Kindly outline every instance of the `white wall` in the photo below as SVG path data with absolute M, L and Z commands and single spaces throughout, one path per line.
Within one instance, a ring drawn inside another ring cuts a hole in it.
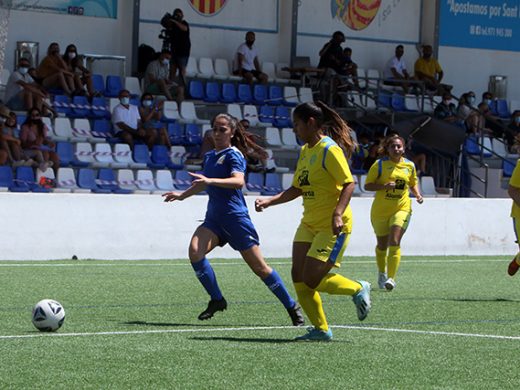
M 74 254 L 81 259 L 165 259 L 186 258 L 188 243 L 193 232 L 203 219 L 206 207 L 207 197 L 197 196 L 179 203 L 165 204 L 159 195 L 22 194 L 0 193 L 2 231 L 0 238 L 0 260 L 70 259 Z M 517 248 L 509 214 L 511 204 L 510 200 L 452 199 L 430 199 L 419 206 L 414 203 L 414 213 L 410 227 L 403 240 L 402 246 L 404 255 L 500 255 L 516 253 Z M 291 256 L 291 242 L 302 213 L 300 201 L 296 201 L 251 215 L 260 236 L 262 251 L 267 258 L 287 258 Z M 353 198 L 352 203 L 354 218 L 354 230 L 346 255 L 373 256 L 375 240 L 369 220 L 371 199 Z M 236 258 L 240 256 L 229 247 L 215 249 L 213 257 Z M 253 209 L 254 197 L 250 196 L 247 200 L 249 208 Z

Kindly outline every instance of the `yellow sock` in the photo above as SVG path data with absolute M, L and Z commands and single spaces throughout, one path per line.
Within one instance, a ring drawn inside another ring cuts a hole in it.
M 328 331 L 328 324 L 323 309 L 321 298 L 317 291 L 309 288 L 304 282 L 295 282 L 294 285 L 298 300 L 300 304 L 313 326 L 317 329 L 325 331 Z
M 376 261 L 378 269 L 378 271 L 384 273 L 386 272 L 387 254 L 387 249 L 383 250 L 380 249 L 376 246 L 375 250 L 376 254 Z
M 330 273 L 325 276 L 317 287 L 316 290 L 320 292 L 325 292 L 329 294 L 338 295 L 348 295 L 352 296 L 361 290 L 362 286 L 357 282 L 351 280 L 339 274 Z
M 520 266 L 520 253 L 519 251 L 515 257 L 515 260 L 518 265 Z
M 398 269 L 401 257 L 401 255 L 400 246 L 391 246 L 387 249 L 389 249 L 388 254 L 388 277 L 394 279 L 395 279 L 396 274 Z

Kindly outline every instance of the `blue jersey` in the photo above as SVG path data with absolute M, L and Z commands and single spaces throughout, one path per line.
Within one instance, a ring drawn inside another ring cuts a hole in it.
M 214 186 L 208 186 L 207 191 L 209 198 L 206 216 L 206 219 L 214 219 L 218 220 L 224 216 L 229 215 L 233 215 L 237 216 L 244 215 L 248 215 L 248 209 L 241 189 L 231 189 Z M 236 147 L 232 147 L 219 151 L 212 150 L 205 154 L 203 174 L 209 178 L 227 178 L 231 177 L 232 173 L 239 172 L 245 175 L 246 169 L 246 162 L 244 156 Z

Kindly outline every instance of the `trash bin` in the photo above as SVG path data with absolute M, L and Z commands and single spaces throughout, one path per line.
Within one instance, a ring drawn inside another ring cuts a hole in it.
M 495 98 L 500 99 L 507 99 L 507 76 L 499 75 L 491 75 L 489 81 L 489 91 L 493 94 Z
M 39 63 L 39 42 L 17 41 L 15 53 L 15 69 L 17 68 L 19 59 L 24 58 L 28 59 L 31 67 L 36 67 Z

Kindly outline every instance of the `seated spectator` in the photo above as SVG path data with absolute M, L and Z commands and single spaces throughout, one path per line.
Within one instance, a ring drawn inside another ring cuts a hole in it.
M 474 108 L 475 100 L 475 95 L 473 91 L 470 91 L 461 95 L 457 109 L 457 114 L 460 119 L 463 120 L 467 130 L 470 133 L 476 133 L 479 125 L 480 115 L 479 111 Z
M 49 167 L 53 167 L 56 173 L 59 167 L 59 157 L 54 151 L 54 144 L 48 137 L 48 129 L 41 119 L 41 112 L 38 108 L 33 108 L 28 111 L 27 118 L 21 128 L 20 138 L 21 142 L 21 146 L 26 156 L 36 161 L 39 165 L 40 170 L 44 171 Z
M 495 137 L 502 137 L 504 133 L 504 129 L 499 117 L 495 115 L 491 109 L 492 105 L 496 102 L 496 99 L 491 92 L 487 91 L 482 94 L 482 99 L 481 104 L 485 105 L 482 110 L 484 116 L 485 122 L 485 127 L 491 131 Z
M 395 56 L 390 59 L 386 64 L 384 70 L 385 85 L 398 86 L 402 86 L 404 94 L 408 93 L 409 87 L 409 83 L 406 81 L 410 79 L 409 73 L 408 75 L 406 64 L 403 58 L 404 53 L 404 49 L 403 45 L 398 45 L 395 49 Z
M 49 97 L 48 93 L 36 83 L 34 79 L 28 73 L 30 66 L 29 60 L 25 58 L 20 58 L 17 69 L 11 73 L 6 86 L 5 99 L 7 105 L 11 110 L 24 111 L 32 107 L 36 107 L 41 110 L 44 109 L 44 99 Z M 45 107 L 45 110 L 49 111 L 49 107 Z
M 246 119 L 239 121 L 244 130 L 243 134 L 251 140 L 249 147 L 246 152 L 247 171 L 252 172 L 274 172 L 274 168 L 268 169 L 268 155 L 264 148 L 263 148 L 257 144 L 258 140 L 258 136 L 248 131 L 250 126 L 250 122 Z
M 482 94 L 482 101 L 480 102 L 486 103 L 490 108 L 493 103 L 495 99 L 496 100 L 491 92 L 487 91 Z
M 89 96 L 91 99 L 96 93 L 93 88 L 93 84 L 91 76 L 91 72 L 83 66 L 83 58 L 79 55 L 78 55 L 76 46 L 73 44 L 69 44 L 66 48 L 65 52 L 63 56 L 63 60 L 66 64 L 69 71 L 73 73 L 74 80 L 75 86 L 77 93 L 82 93 L 85 89 L 85 85 Z M 96 95 L 102 96 L 100 91 Z
M 36 70 L 37 75 L 42 79 L 42 86 L 47 89 L 55 88 L 63 89 L 64 93 L 70 96 L 75 92 L 74 74 L 70 71 L 60 55 L 60 49 L 58 43 L 53 42 L 48 46 L 47 55 L 41 62 L 39 66 Z
M 434 117 L 441 120 L 458 125 L 463 126 L 462 120 L 458 117 L 455 106 L 451 101 L 452 97 L 449 92 L 444 92 L 442 96 L 442 100 L 435 108 L 434 113 Z
M 425 84 L 426 90 L 431 92 L 437 95 L 441 95 L 445 92 L 451 91 L 452 87 L 451 85 L 443 84 L 441 82 L 444 76 L 443 71 L 438 61 L 432 57 L 433 50 L 431 45 L 424 45 L 422 48 L 422 56 L 416 60 L 414 68 L 415 75 L 413 76 L 418 80 L 423 81 Z
M 179 104 L 184 99 L 184 92 L 183 87 L 178 87 L 170 78 L 170 70 L 169 66 L 171 59 L 171 52 L 167 50 L 163 50 L 158 58 L 150 62 L 147 67 L 145 73 L 145 79 L 144 86 L 145 92 L 155 95 L 164 95 L 170 101 L 174 100 L 174 94 L 176 97 Z
M 156 139 L 156 133 L 155 129 L 146 129 L 141 126 L 139 110 L 136 106 L 130 104 L 130 92 L 124 89 L 119 92 L 119 99 L 120 103 L 113 109 L 112 116 L 112 121 L 115 134 L 122 142 L 127 143 L 132 150 L 136 140 L 144 141 L 150 150 L 152 149 Z
M 352 50 L 350 47 L 346 47 L 343 51 L 342 63 L 340 68 L 339 75 L 344 76 L 351 77 L 353 82 L 355 86 L 359 89 L 359 83 L 357 70 L 358 68 L 357 64 L 352 60 Z
M 507 131 L 505 133 L 505 138 L 508 145 L 512 152 L 516 154 L 520 151 L 520 110 L 517 110 L 512 113 L 510 122 L 508 125 Z
M 237 49 L 235 57 L 235 67 L 234 74 L 241 76 L 247 83 L 252 84 L 255 77 L 260 83 L 265 84 L 268 82 L 268 74 L 262 73 L 258 57 L 258 51 L 254 45 L 255 39 L 255 33 L 251 31 L 246 33 L 245 40 Z
M 142 127 L 148 131 L 156 131 L 156 138 L 159 142 L 160 145 L 164 145 L 171 149 L 171 143 L 169 139 L 167 131 L 163 123 L 160 121 L 162 117 L 162 110 L 163 102 L 154 103 L 153 95 L 146 93 L 141 96 L 141 106 L 139 107 L 139 111 Z
M 8 161 L 15 167 L 23 165 L 33 166 L 34 162 L 32 159 L 28 159 L 23 153 L 21 146 L 21 142 L 18 137 L 17 120 L 16 114 L 4 106 L 0 106 L 0 148 L 1 152 L 0 161 L 0 165 L 4 165 Z
M 414 163 L 416 167 L 417 176 L 421 176 L 426 173 L 426 165 L 427 157 L 423 150 L 417 146 L 413 140 L 414 139 L 410 135 L 407 141 L 405 153 L 406 157 Z

